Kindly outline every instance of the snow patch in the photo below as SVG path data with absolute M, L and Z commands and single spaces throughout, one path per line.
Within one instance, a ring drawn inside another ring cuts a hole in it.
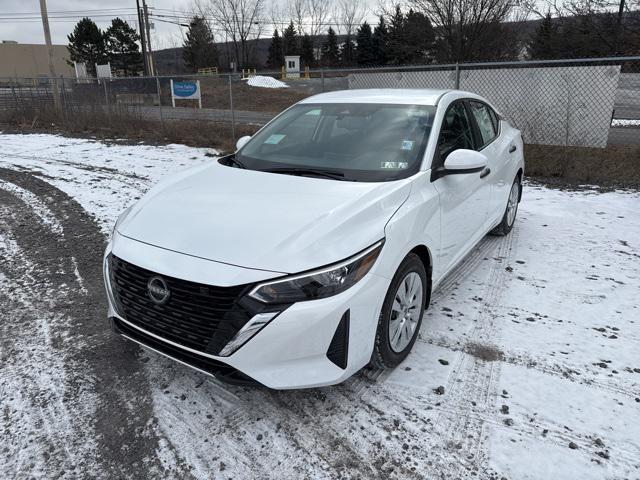
M 613 127 L 640 127 L 640 119 L 613 119 L 611 125 Z
M 283 88 L 289 88 L 289 86 L 285 83 L 272 77 L 264 76 L 253 76 L 246 79 L 247 85 L 255 87 L 276 89 Z

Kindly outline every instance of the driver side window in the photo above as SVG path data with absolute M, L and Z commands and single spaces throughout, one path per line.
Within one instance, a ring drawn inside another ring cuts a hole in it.
M 466 109 L 462 101 L 458 101 L 451 105 L 446 112 L 438 141 L 438 166 L 442 166 L 447 156 L 456 149 L 475 149 L 471 123 Z

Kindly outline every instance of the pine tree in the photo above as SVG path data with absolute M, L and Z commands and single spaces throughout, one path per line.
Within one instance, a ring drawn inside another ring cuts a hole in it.
M 283 42 L 281 38 L 277 29 L 275 29 L 271 41 L 268 52 L 267 67 L 274 69 L 280 68 L 283 64 L 284 60 L 283 49 Z
M 391 17 L 389 23 L 387 41 L 387 63 L 397 65 L 404 63 L 405 57 L 405 48 L 407 44 L 405 28 L 405 17 L 399 5 L 397 5 L 394 13 Z
M 388 33 L 386 23 L 383 16 L 380 16 L 378 25 L 375 28 L 372 35 L 372 44 L 374 60 L 374 63 L 378 65 L 386 65 L 386 59 L 387 37 Z
M 323 66 L 333 67 L 337 65 L 339 58 L 339 51 L 337 37 L 335 31 L 330 27 L 328 30 L 326 39 L 321 48 L 321 59 Z
M 348 35 L 340 49 L 339 57 L 340 63 L 344 66 L 348 67 L 354 65 L 356 58 L 356 46 L 353 39 Z
M 300 52 L 301 60 L 303 65 L 311 68 L 314 65 L 315 61 L 313 42 L 311 38 L 308 34 L 304 34 L 302 38 Z
M 540 23 L 529 45 L 529 56 L 533 59 L 550 59 L 557 58 L 558 51 L 558 30 L 549 11 Z
M 360 66 L 369 66 L 375 63 L 375 55 L 373 43 L 372 32 L 370 25 L 366 21 L 358 28 L 356 39 L 357 45 L 356 56 L 357 64 Z
M 78 22 L 74 28 L 73 32 L 67 36 L 69 42 L 67 48 L 69 52 L 70 58 L 69 64 L 73 66 L 73 62 L 81 62 L 85 63 L 88 75 L 95 76 L 96 72 L 95 63 L 101 64 L 106 60 L 107 55 L 103 33 L 91 19 L 85 17 Z
M 195 73 L 199 68 L 213 67 L 217 65 L 218 61 L 218 56 L 213 34 L 205 18 L 198 16 L 194 16 L 190 22 L 183 47 L 183 57 L 186 65 Z
M 140 37 L 136 31 L 125 21 L 119 18 L 112 19 L 111 25 L 106 31 L 104 35 L 109 61 L 112 67 L 123 72 L 125 76 L 130 76 L 137 75 L 142 67 L 142 58 L 138 43 Z
M 288 27 L 284 30 L 283 35 L 283 50 L 285 56 L 292 55 L 299 55 L 298 35 L 292 20 Z
M 429 62 L 434 48 L 435 38 L 434 30 L 429 19 L 422 13 L 410 10 L 404 18 L 403 37 L 404 42 L 403 54 L 400 60 L 404 64 L 419 64 Z

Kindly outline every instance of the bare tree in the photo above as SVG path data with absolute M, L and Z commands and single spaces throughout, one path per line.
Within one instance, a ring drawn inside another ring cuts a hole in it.
M 505 46 L 515 49 L 514 32 L 505 28 L 504 24 L 516 10 L 520 0 L 408 0 L 409 6 L 416 10 L 425 14 L 430 20 L 436 29 L 440 38 L 439 45 L 439 59 L 445 61 L 489 60 L 499 59 L 505 55 Z
M 543 2 L 537 2 L 533 0 L 527 0 L 527 9 L 542 19 L 549 12 L 561 27 L 564 38 L 562 56 L 568 57 L 577 56 L 585 57 L 592 56 L 633 54 L 640 48 L 640 16 L 637 10 L 640 5 L 640 0 L 565 0 L 560 3 L 556 0 L 547 0 Z
M 324 29 L 328 26 L 333 5 L 333 0 L 307 0 L 309 16 L 309 33 L 314 39 L 319 35 L 324 33 Z
M 302 35 L 305 31 L 304 27 L 306 19 L 309 13 L 307 0 L 288 0 L 288 11 L 291 19 L 294 23 L 298 30 L 298 34 Z
M 250 66 L 252 50 L 248 42 L 252 39 L 259 38 L 262 31 L 265 0 L 195 0 L 196 7 L 207 14 L 214 26 L 220 29 L 228 40 L 232 43 L 235 62 L 236 66 Z
M 356 28 L 361 24 L 365 17 L 366 13 L 366 6 L 364 0 L 337 0 L 333 10 L 333 19 L 339 33 L 347 35 L 347 37 L 351 38 L 355 32 Z

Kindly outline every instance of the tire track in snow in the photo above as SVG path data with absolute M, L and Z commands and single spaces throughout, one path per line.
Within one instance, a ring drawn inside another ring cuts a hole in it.
M 95 459 L 87 461 L 76 473 L 98 466 L 97 473 L 86 470 L 81 476 L 142 478 L 152 471 L 162 471 L 153 454 L 158 444 L 146 378 L 137 360 L 139 349 L 116 340 L 110 334 L 106 318 L 102 284 L 101 265 L 104 238 L 94 221 L 73 199 L 49 184 L 27 173 L 0 168 L 0 180 L 16 185 L 12 190 L 22 189 L 37 197 L 52 213 L 62 229 L 63 235 L 56 234 L 36 216 L 30 213 L 31 208 L 9 192 L 4 192 L 2 204 L 13 204 L 12 210 L 20 213 L 24 219 L 9 218 L 9 226 L 22 250 L 35 266 L 38 283 L 50 282 L 53 287 L 45 292 L 38 290 L 49 311 L 66 319 L 66 324 L 58 330 L 61 340 L 52 344 L 52 351 L 63 359 L 67 373 L 64 384 L 66 402 L 71 406 L 88 404 L 94 413 L 83 419 L 90 422 L 90 431 L 97 445 Z M 85 292 L 82 302 L 78 302 L 77 291 Z M 77 429 L 78 436 L 85 429 Z
M 487 456 L 484 446 L 488 435 L 485 429 L 485 422 L 472 414 L 474 408 L 492 410 L 495 405 L 497 383 L 500 373 L 500 362 L 483 360 L 463 352 L 458 357 L 445 388 L 443 403 L 460 406 L 454 414 L 442 412 L 435 421 L 435 428 L 442 434 L 444 445 L 462 459 L 461 463 L 451 465 L 450 475 L 463 478 L 479 470 L 488 475 L 494 473 L 487 470 Z M 467 337 L 470 341 L 486 347 L 495 349 L 499 339 L 499 320 L 492 308 L 500 301 L 508 277 L 503 266 L 507 264 L 519 234 L 519 229 L 517 225 L 507 237 L 486 237 L 487 251 L 492 245 L 497 245 L 494 261 L 487 279 L 482 307 L 477 316 L 474 327 Z M 484 255 L 476 255 L 476 260 Z
M 559 363 L 547 362 L 544 357 L 533 357 L 525 353 L 519 352 L 512 352 L 508 350 L 502 350 L 503 357 L 502 362 L 538 371 L 545 374 L 553 376 L 560 379 L 593 387 L 608 392 L 618 394 L 633 400 L 640 394 L 640 391 L 629 390 L 623 386 L 625 384 L 609 380 L 601 380 L 594 377 L 585 377 L 583 372 L 578 370 L 585 365 L 575 365 L 567 363 Z M 432 337 L 427 340 L 418 339 L 419 342 L 440 347 L 455 352 L 463 351 L 464 345 L 459 341 L 441 334 L 437 338 Z

